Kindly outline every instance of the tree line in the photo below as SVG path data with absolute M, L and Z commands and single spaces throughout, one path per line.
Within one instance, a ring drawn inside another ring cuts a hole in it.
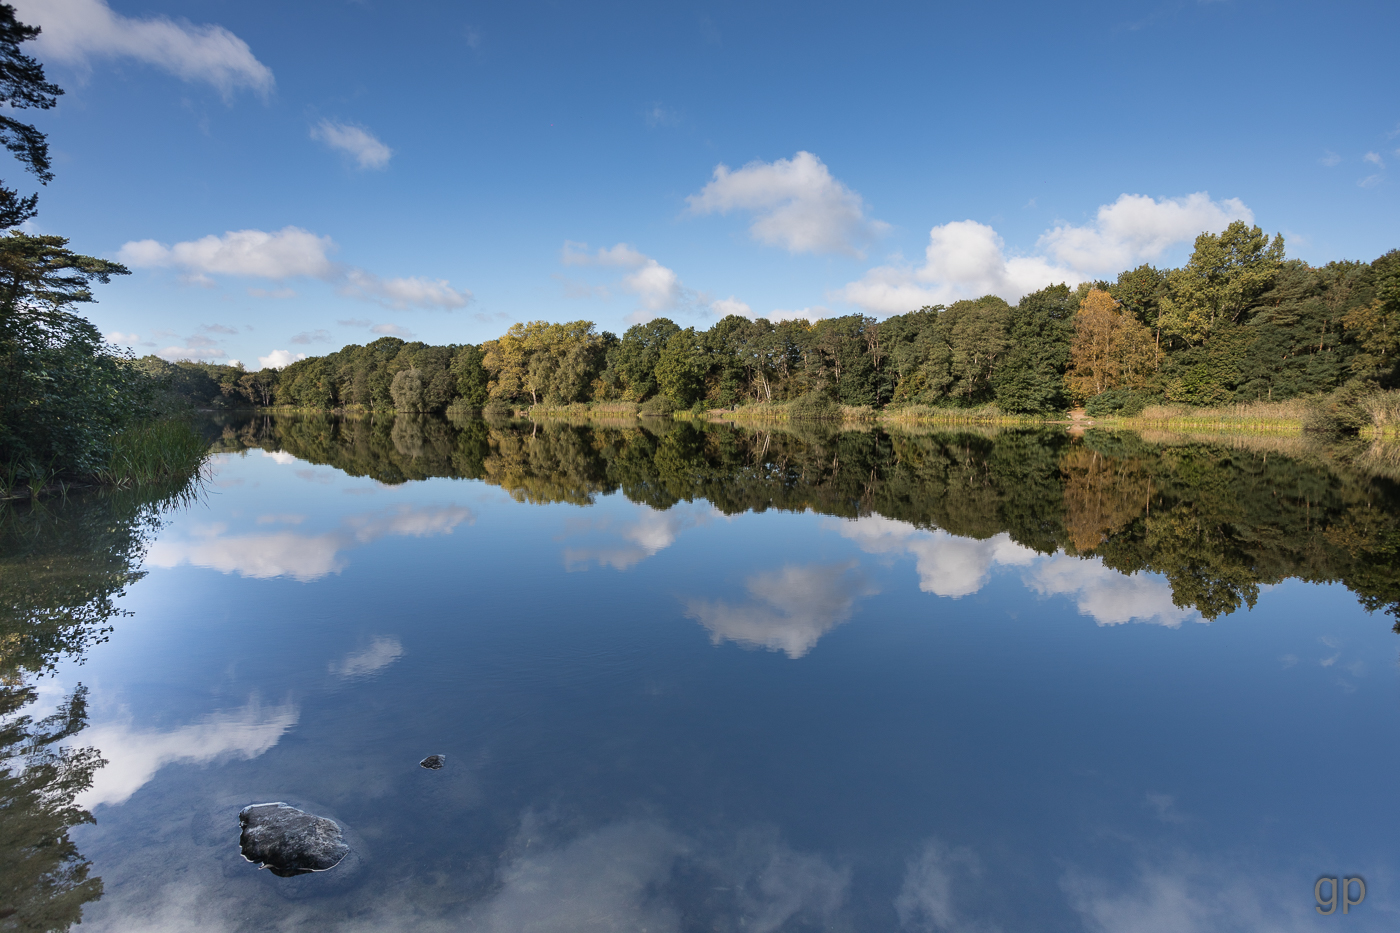
M 848 406 L 977 406 L 992 402 L 1005 413 L 1050 413 L 1086 402 L 1094 414 L 1133 409 L 1154 400 L 1202 405 L 1281 399 L 1328 392 L 1345 385 L 1392 389 L 1400 383 L 1400 249 L 1370 262 L 1335 262 L 1319 267 L 1285 258 L 1282 238 L 1236 221 L 1220 234 L 1202 233 L 1183 268 L 1164 270 L 1143 264 L 1110 281 L 1048 286 L 1011 304 L 994 296 L 928 307 L 880 320 L 857 314 L 806 322 L 725 317 L 703 331 L 661 317 L 629 328 L 620 338 L 585 321 L 521 323 L 485 344 L 435 346 L 388 337 L 257 373 L 204 364 L 141 360 L 152 372 L 180 370 L 187 395 L 213 407 L 243 405 L 431 413 L 458 406 L 628 402 L 680 409 L 788 402 L 815 395 Z

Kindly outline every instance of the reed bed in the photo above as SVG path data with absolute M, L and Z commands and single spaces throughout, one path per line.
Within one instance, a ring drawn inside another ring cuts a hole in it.
M 885 409 L 878 414 L 878 419 L 881 423 L 900 424 L 912 423 L 962 425 L 1031 425 L 1048 423 L 1049 419 L 1044 416 L 1020 415 L 1006 413 L 993 404 L 987 404 L 966 408 L 949 408 L 920 405 L 911 405 L 898 408 Z
M 1277 402 L 1261 401 L 1212 407 L 1198 407 L 1176 404 L 1149 405 L 1138 415 L 1124 418 L 1104 417 L 1093 419 L 1099 423 L 1136 429 L 1141 428 L 1190 432 L 1213 431 L 1245 431 L 1253 433 L 1296 435 L 1302 433 L 1304 421 L 1316 404 L 1303 398 Z
M 193 475 L 202 469 L 210 456 L 210 445 L 189 423 L 177 419 L 164 419 L 141 423 L 125 430 L 114 436 L 112 455 L 106 469 L 99 472 L 96 478 L 100 483 L 122 487 L 151 484 Z

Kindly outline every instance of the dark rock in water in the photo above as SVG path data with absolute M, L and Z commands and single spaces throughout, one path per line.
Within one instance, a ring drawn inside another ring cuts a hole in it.
M 245 858 L 271 870 L 276 875 L 285 877 L 332 869 L 351 851 L 343 838 L 341 829 L 333 820 L 313 815 L 282 803 L 268 803 L 247 806 L 239 813 L 241 851 Z
M 440 770 L 445 764 L 446 756 L 442 755 L 431 755 L 420 762 L 420 767 L 433 770 Z

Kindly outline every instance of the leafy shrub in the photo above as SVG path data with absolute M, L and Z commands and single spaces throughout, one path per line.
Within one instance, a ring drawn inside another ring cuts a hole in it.
M 641 415 L 646 415 L 663 417 L 671 415 L 676 408 L 668 397 L 664 395 L 657 395 L 642 404 L 639 411 Z
M 1087 414 L 1094 417 L 1116 415 L 1124 417 L 1134 417 L 1141 414 L 1148 404 L 1152 401 L 1151 396 L 1146 393 L 1123 388 L 1114 388 L 1088 399 L 1085 408 Z
M 789 408 L 789 417 L 793 421 L 839 420 L 842 416 L 841 406 L 826 393 L 819 390 L 813 390 L 793 401 Z
M 1335 437 L 1357 435 L 1362 429 L 1372 425 L 1372 416 L 1366 405 L 1370 392 L 1363 386 L 1357 383 L 1349 383 L 1321 399 L 1311 408 L 1304 420 L 1304 432 Z

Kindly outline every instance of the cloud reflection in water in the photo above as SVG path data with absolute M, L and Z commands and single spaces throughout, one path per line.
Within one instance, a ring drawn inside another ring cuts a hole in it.
M 263 534 L 227 535 L 225 525 L 214 525 L 197 538 L 162 537 L 151 545 L 146 561 L 155 567 L 172 568 L 184 563 L 254 578 L 288 576 L 305 583 L 345 568 L 342 552 L 390 536 L 420 537 L 450 534 L 459 524 L 476 520 L 472 510 L 459 506 L 413 508 L 407 506 L 346 517 L 340 529 L 315 536 L 286 531 Z
M 743 645 L 783 651 L 793 660 L 805 656 L 826 632 L 849 619 L 858 598 L 879 592 L 858 570 L 856 561 L 831 565 L 787 566 L 778 571 L 755 574 L 747 579 L 746 587 L 755 599 L 751 603 L 738 605 L 694 599 L 687 602 L 686 615 L 698 621 L 711 632 L 715 645 L 727 639 Z

